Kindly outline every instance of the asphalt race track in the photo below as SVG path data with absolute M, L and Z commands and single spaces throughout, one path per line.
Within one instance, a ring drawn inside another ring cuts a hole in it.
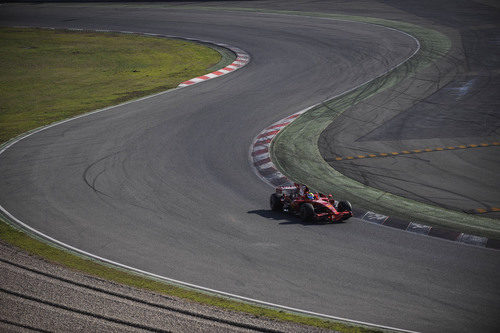
M 255 175 L 249 163 L 248 150 L 254 136 L 273 122 L 376 77 L 412 54 L 417 46 L 413 39 L 397 31 L 367 24 L 294 16 L 228 11 L 86 6 L 80 8 L 38 5 L 5 5 L 0 9 L 0 24 L 120 30 L 178 35 L 227 43 L 242 49 L 251 55 L 250 64 L 232 74 L 64 123 L 31 136 L 7 150 L 0 158 L 0 204 L 21 221 L 58 240 L 110 260 L 175 279 L 260 300 L 326 314 L 411 330 L 430 332 L 493 331 L 500 326 L 499 252 L 417 235 L 365 223 L 353 218 L 347 223 L 331 225 L 304 225 L 299 220 L 269 213 L 268 197 L 272 189 Z M 306 3 L 309 11 L 336 10 L 327 3 Z M 378 14 L 394 18 L 390 6 L 372 3 Z M 364 6 L 353 6 L 359 15 L 369 15 L 370 11 Z M 295 5 L 287 2 L 287 9 L 303 9 L 304 1 Z

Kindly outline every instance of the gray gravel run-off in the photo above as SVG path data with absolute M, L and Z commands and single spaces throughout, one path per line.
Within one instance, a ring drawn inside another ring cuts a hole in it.
M 133 288 L 79 273 L 48 262 L 40 258 L 31 256 L 20 250 L 0 241 L 0 319 L 0 331 L 28 331 L 32 330 L 58 332 L 76 331 L 83 332 L 99 331 L 116 332 L 153 331 L 162 332 L 170 331 L 179 332 L 236 332 L 259 331 L 298 332 L 321 332 L 322 330 L 305 326 L 268 320 L 249 315 L 226 311 L 213 307 L 205 306 L 174 297 L 161 295 Z

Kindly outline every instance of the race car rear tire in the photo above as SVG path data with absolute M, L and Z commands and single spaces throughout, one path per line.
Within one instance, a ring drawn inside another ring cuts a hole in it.
M 311 222 L 313 218 L 314 214 L 314 208 L 312 204 L 308 203 L 305 203 L 301 205 L 299 214 L 300 214 L 301 219 L 305 222 Z
M 346 211 L 352 212 L 352 206 L 349 201 L 340 201 L 337 207 L 337 211 L 342 212 L 348 212 Z
M 283 209 L 283 204 L 281 200 L 281 196 L 276 193 L 273 193 L 270 198 L 270 204 L 271 210 L 276 211 L 282 211 Z

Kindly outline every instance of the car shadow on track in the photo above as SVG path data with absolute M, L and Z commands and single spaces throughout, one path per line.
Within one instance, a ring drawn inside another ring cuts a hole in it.
M 254 210 L 246 212 L 249 214 L 254 214 L 258 215 L 267 219 L 271 219 L 276 221 L 280 221 L 279 225 L 288 225 L 299 224 L 305 226 L 319 225 L 338 224 L 344 224 L 346 221 L 334 222 L 336 223 L 314 222 L 303 222 L 300 218 L 293 215 L 280 212 L 277 212 L 270 210 L 259 209 L 261 210 Z

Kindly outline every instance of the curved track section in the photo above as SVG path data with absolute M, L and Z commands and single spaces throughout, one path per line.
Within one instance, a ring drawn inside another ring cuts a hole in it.
M 172 91 L 58 125 L 23 140 L 1 155 L 0 203 L 17 218 L 53 238 L 108 259 L 171 278 L 273 303 L 389 326 L 428 331 L 455 331 L 486 330 L 498 327 L 499 293 L 497 286 L 499 258 L 498 253 L 365 224 L 353 218 L 349 223 L 328 226 L 302 225 L 299 221 L 270 213 L 267 208 L 269 187 L 258 179 L 248 162 L 248 149 L 254 136 L 268 124 L 375 77 L 414 52 L 415 43 L 409 36 L 379 26 L 306 17 L 198 10 L 172 10 L 82 7 L 78 9 L 38 6 L 5 6 L 0 14 L 2 24 L 125 30 L 187 36 L 224 42 L 241 48 L 251 54 L 252 62 L 235 73 L 191 87 Z

